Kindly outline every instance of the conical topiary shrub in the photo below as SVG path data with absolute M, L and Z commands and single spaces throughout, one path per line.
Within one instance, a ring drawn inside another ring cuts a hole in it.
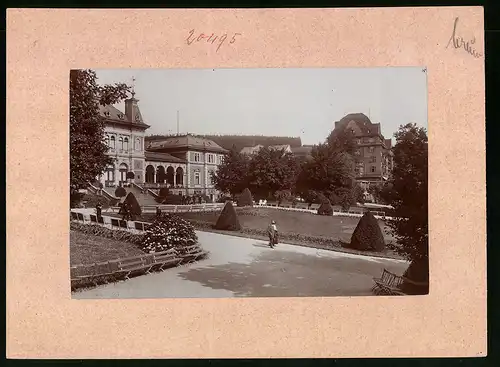
M 253 206 L 253 198 L 251 193 L 249 189 L 247 188 L 245 188 L 241 194 L 239 196 L 237 202 L 238 207 Z
M 123 197 L 127 195 L 127 193 L 125 189 L 122 187 L 120 186 L 115 189 L 115 196 L 119 198 Z
M 128 204 L 128 207 L 130 211 L 130 213 L 133 219 L 135 216 L 139 216 L 143 213 L 142 212 L 141 208 L 137 200 L 132 192 L 129 192 L 124 201 L 123 205 Z
M 324 202 L 323 200 L 317 211 L 317 214 L 320 215 L 324 215 L 329 216 L 333 215 L 333 209 L 328 199 L 327 198 Z
M 367 250 L 380 252 L 385 249 L 385 242 L 382 231 L 377 220 L 371 212 L 366 212 L 360 220 L 351 238 L 350 243 L 346 245 L 346 247 L 357 250 L 365 251 Z
M 241 228 L 236 212 L 231 202 L 227 201 L 214 227 L 215 229 L 224 230 L 229 230 L 233 231 L 240 230 Z

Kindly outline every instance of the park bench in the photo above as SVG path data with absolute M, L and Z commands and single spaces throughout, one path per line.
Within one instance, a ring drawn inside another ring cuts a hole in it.
M 142 273 L 149 273 L 153 265 L 153 257 L 150 255 L 142 255 L 144 256 L 139 256 L 121 259 L 115 260 L 109 262 L 111 266 L 115 266 L 118 270 L 113 273 L 118 277 L 128 279 L 132 275 Z
M 394 274 L 384 269 L 381 278 L 373 278 L 375 284 L 372 289 L 373 292 L 378 295 L 405 295 L 399 288 L 402 283 L 404 278 L 400 276 Z
M 184 248 L 182 248 L 182 262 L 184 263 L 188 262 L 195 261 L 199 258 L 205 254 L 205 252 L 199 245 L 195 244 Z
M 161 252 L 153 253 L 153 263 L 151 271 L 159 271 L 171 266 L 177 266 L 182 260 L 182 258 L 179 258 L 176 249 L 171 249 Z

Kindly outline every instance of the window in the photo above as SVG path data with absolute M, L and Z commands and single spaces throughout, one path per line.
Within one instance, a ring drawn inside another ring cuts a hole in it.
M 141 142 L 140 138 L 136 138 L 135 143 L 135 150 L 136 150 L 140 151 L 141 149 Z
M 200 153 L 194 153 L 194 160 L 195 162 L 199 162 L 200 160 Z
M 214 171 L 210 171 L 209 173 L 209 177 L 210 183 L 212 186 L 216 183 L 214 181 L 214 177 L 213 177 L 215 172 Z
M 372 153 L 374 152 L 374 147 L 369 147 L 369 152 Z
M 215 155 L 213 154 L 208 154 L 207 157 L 208 163 L 215 163 Z
M 370 163 L 375 163 L 376 161 L 376 156 L 371 156 L 370 159 Z
M 128 151 L 129 147 L 129 140 L 126 136 L 124 139 L 124 148 L 122 148 L 126 151 Z
M 195 186 L 196 185 L 200 185 L 200 171 L 198 170 L 197 169 L 194 173 Z
M 105 137 L 105 143 L 108 147 L 109 149 L 110 145 L 110 137 L 111 136 L 107 135 Z
M 223 162 L 223 157 L 224 156 L 220 155 L 218 157 L 218 164 L 222 164 Z
M 375 166 L 371 166 L 371 171 L 373 174 L 376 170 L 376 167 Z
M 357 144 L 361 144 L 362 142 L 362 140 L 361 139 L 357 139 Z
M 119 149 L 122 149 L 122 151 L 124 147 L 123 144 L 123 139 L 121 136 L 119 139 Z
M 110 139 L 110 146 L 113 150 L 114 149 L 116 148 L 116 144 L 114 143 L 116 143 L 115 136 L 111 136 Z
M 356 157 L 357 156 L 361 155 L 361 153 L 360 149 L 356 149 L 354 153 L 355 153 Z

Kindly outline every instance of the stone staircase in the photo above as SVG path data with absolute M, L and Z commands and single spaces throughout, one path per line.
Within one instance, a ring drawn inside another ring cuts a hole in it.
M 125 189 L 127 193 L 132 192 L 141 206 L 145 206 L 158 205 L 154 198 L 151 194 L 146 193 L 146 194 L 142 193 L 140 188 L 136 187 L 138 186 L 131 185 L 130 187 L 125 187 Z

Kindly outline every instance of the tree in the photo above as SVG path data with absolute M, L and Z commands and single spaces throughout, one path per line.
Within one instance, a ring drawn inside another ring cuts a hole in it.
M 398 245 L 398 252 L 412 262 L 412 279 L 419 282 L 428 282 L 429 277 L 428 266 L 428 140 L 426 130 L 414 124 L 405 124 L 395 133 L 396 143 L 393 149 L 393 167 L 392 176 L 389 182 L 391 190 L 385 194 L 387 200 L 394 208 L 393 215 L 396 219 L 387 222 Z
M 212 174 L 212 176 L 214 183 L 214 187 L 218 190 L 225 193 L 230 193 L 231 195 L 235 195 L 247 187 L 247 181 L 250 158 L 241 154 L 232 148 L 225 156 L 222 164 L 219 165 L 216 172 Z
M 286 154 L 281 150 L 262 148 L 259 152 L 252 157 L 249 167 L 249 187 L 254 195 L 259 198 L 267 198 L 271 197 L 278 191 L 286 190 L 290 191 L 294 189 L 296 178 L 299 168 L 296 160 L 292 154 Z
M 215 229 L 236 231 L 242 229 L 240 224 L 235 210 L 231 202 L 227 201 L 214 227 Z
M 122 187 L 120 186 L 115 189 L 115 196 L 119 198 L 121 198 L 127 195 L 127 193 L 125 189 Z
M 311 190 L 324 195 L 329 198 L 333 195 L 338 195 L 344 190 L 352 190 L 354 179 L 352 167 L 353 165 L 353 158 L 347 153 L 340 150 L 338 146 L 326 144 L 320 144 L 312 148 L 311 155 L 311 159 L 302 165 L 302 169 L 297 179 L 297 191 L 302 197 L 306 196 Z
M 283 201 L 292 199 L 292 194 L 290 190 L 279 190 L 274 193 L 274 196 L 278 202 L 278 206 L 280 206 Z
M 90 70 L 70 70 L 70 77 L 69 96 L 70 102 L 70 183 L 71 193 L 85 187 L 97 177 L 101 175 L 105 169 L 113 161 L 106 155 L 108 148 L 104 139 L 104 120 L 99 113 L 99 105 L 108 105 L 117 103 L 126 98 L 130 87 L 121 83 L 110 85 L 98 86 L 95 72 Z
M 377 220 L 372 213 L 368 211 L 363 216 L 358 223 L 352 235 L 350 243 L 346 245 L 346 247 L 357 250 L 363 251 L 370 250 L 379 252 L 385 250 L 385 242 L 381 228 Z

